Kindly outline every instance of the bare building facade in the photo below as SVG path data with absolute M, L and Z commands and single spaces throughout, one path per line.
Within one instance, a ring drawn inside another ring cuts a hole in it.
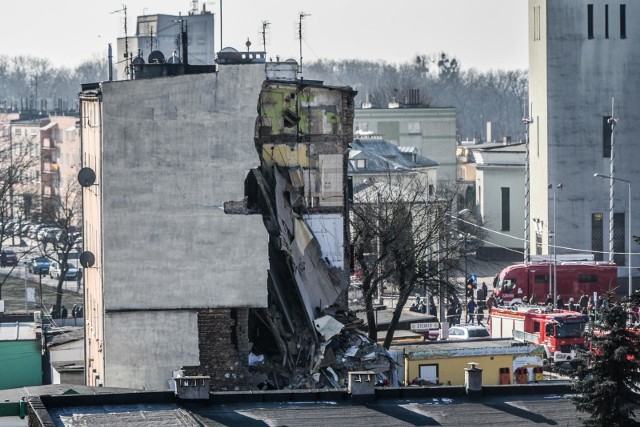
M 609 260 L 610 255 L 620 267 L 618 276 L 628 276 L 628 266 L 639 266 L 639 257 L 628 255 L 629 235 L 637 235 L 640 219 L 636 184 L 640 178 L 635 158 L 640 127 L 640 78 L 637 71 L 640 66 L 640 33 L 637 25 L 640 20 L 640 11 L 634 3 L 626 1 L 603 2 L 558 0 L 529 0 L 529 97 L 532 120 L 529 145 L 531 178 L 530 229 L 530 248 L 546 254 L 553 252 L 554 243 L 558 253 L 592 252 L 597 260 Z M 616 180 L 594 178 L 595 172 L 607 176 L 613 175 Z

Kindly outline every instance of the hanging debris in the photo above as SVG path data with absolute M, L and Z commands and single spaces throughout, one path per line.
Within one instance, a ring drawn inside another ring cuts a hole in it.
M 349 87 L 327 87 L 319 81 L 295 81 L 265 81 L 259 98 L 255 143 L 261 166 L 250 171 L 245 181 L 245 200 L 225 204 L 225 212 L 232 214 L 261 214 L 269 236 L 269 309 L 252 309 L 249 318 L 249 338 L 253 345 L 247 364 L 254 375 L 254 385 L 261 389 L 344 387 L 348 370 L 388 371 L 391 363 L 384 349 L 355 330 L 362 321 L 340 305 L 347 302 L 348 276 L 347 165 L 349 144 L 353 136 L 353 100 L 356 93 Z

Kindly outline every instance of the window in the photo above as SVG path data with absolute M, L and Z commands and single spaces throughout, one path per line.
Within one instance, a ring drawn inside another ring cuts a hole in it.
M 408 125 L 408 133 L 411 134 L 421 134 L 421 126 L 420 122 L 409 122 Z
M 533 41 L 537 41 L 538 40 L 537 35 L 537 29 L 538 21 L 537 8 L 538 7 L 534 6 L 533 15 L 533 22 L 534 20 L 533 27 Z
M 603 214 L 601 213 L 593 213 L 592 216 L 591 233 L 592 231 L 592 244 L 591 244 L 594 255 L 594 261 L 602 261 L 603 259 Z
M 356 130 L 363 131 L 368 131 L 369 129 L 369 123 L 367 122 L 361 122 L 356 124 Z
M 534 321 L 534 327 L 533 331 L 534 333 L 539 332 L 540 332 L 540 322 L 536 321 Z
M 438 364 L 426 364 L 419 366 L 419 378 L 433 383 L 437 384 L 439 379 L 438 374 Z
M 15 135 L 20 136 L 22 133 L 22 129 L 20 128 L 16 128 L 15 131 Z
M 548 274 L 546 275 L 535 275 L 534 282 L 535 283 L 549 284 L 549 276 Z
M 620 38 L 622 39 L 626 39 L 626 5 L 622 4 L 621 6 L 620 4 Z
M 608 39 L 609 37 L 609 9 L 608 5 L 605 5 L 605 38 Z
M 588 16 L 587 17 L 587 25 L 588 39 L 593 39 L 594 37 L 593 24 L 593 4 L 589 4 L 587 7 Z
M 598 281 L 598 275 L 594 274 L 579 274 L 578 277 L 578 281 L 581 283 L 597 283 Z
M 603 119 L 602 136 L 603 134 L 603 158 L 611 158 L 611 126 L 609 123 L 609 119 L 611 119 L 611 116 L 604 116 Z
M 360 159 L 356 160 L 356 166 L 358 169 L 362 169 L 366 168 L 366 160 L 364 159 Z
M 501 195 L 502 217 L 502 226 L 501 231 L 510 231 L 510 189 L 507 187 L 501 187 Z

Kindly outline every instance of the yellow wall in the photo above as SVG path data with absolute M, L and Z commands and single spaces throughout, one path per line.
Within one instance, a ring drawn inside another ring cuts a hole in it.
M 438 374 L 439 382 L 444 385 L 463 386 L 465 381 L 465 368 L 470 368 L 469 363 L 473 362 L 477 363 L 476 367 L 483 370 L 482 377 L 482 381 L 483 385 L 499 385 L 500 381 L 499 368 L 509 368 L 512 383 L 514 382 L 512 368 L 514 357 L 513 353 L 508 355 L 492 355 L 480 356 L 460 357 L 437 359 L 410 360 L 405 357 L 405 384 L 409 384 L 414 379 L 419 377 L 419 369 L 420 365 L 438 365 Z

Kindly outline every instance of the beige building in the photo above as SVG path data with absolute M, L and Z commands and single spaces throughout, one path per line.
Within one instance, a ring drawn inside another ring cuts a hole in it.
M 400 146 L 416 148 L 419 155 L 424 156 L 438 163 L 438 174 L 437 178 L 439 182 L 456 182 L 456 108 L 400 108 L 370 109 L 355 109 L 354 132 L 370 132 L 381 135 L 384 139 Z
M 521 260 L 524 243 L 524 199 L 525 187 L 524 183 L 526 147 L 523 143 L 509 144 L 502 143 L 462 144 L 458 146 L 459 174 L 460 180 L 464 185 L 464 206 L 476 212 L 483 226 L 481 243 L 476 256 L 485 259 L 504 259 Z

